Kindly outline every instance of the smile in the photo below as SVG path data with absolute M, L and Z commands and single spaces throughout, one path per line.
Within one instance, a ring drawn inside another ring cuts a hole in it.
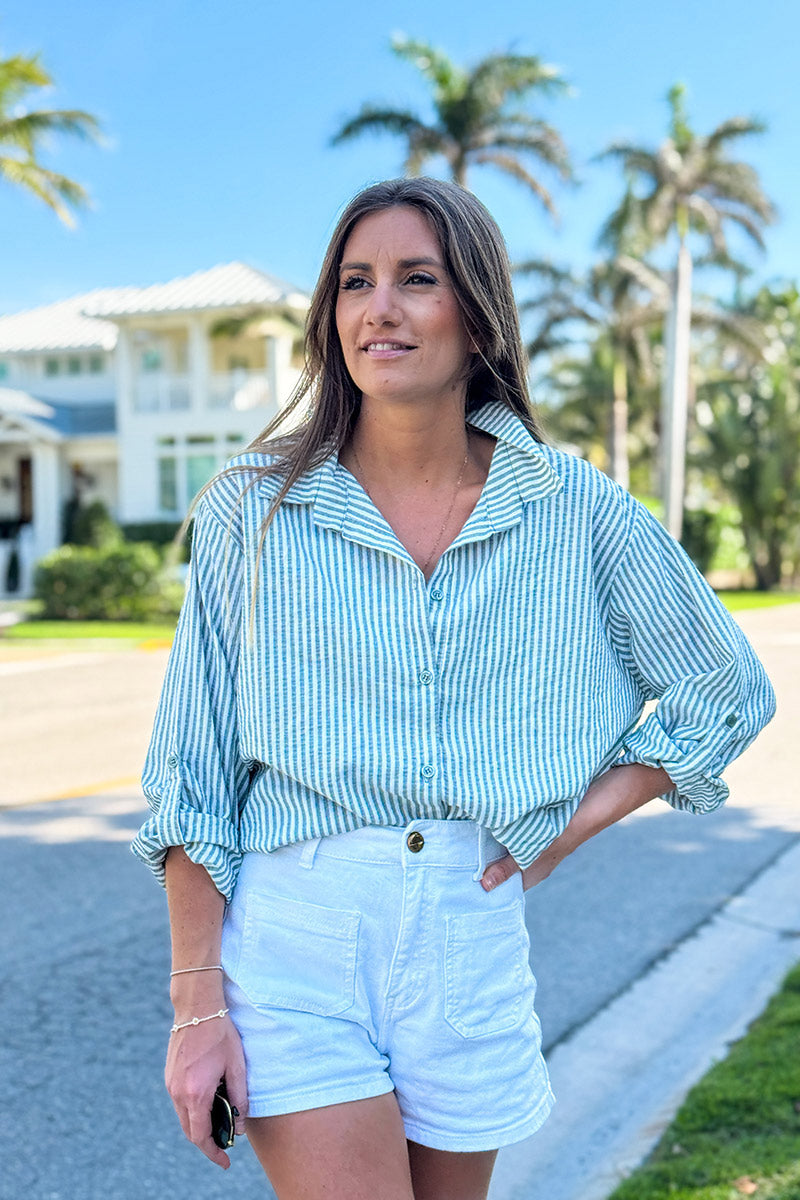
M 376 341 L 367 343 L 363 348 L 366 353 L 373 354 L 389 355 L 399 353 L 403 353 L 414 349 L 415 347 L 402 343 L 390 341 Z

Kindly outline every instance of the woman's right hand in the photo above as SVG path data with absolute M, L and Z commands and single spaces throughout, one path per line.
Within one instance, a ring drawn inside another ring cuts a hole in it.
M 179 1030 L 170 1036 L 165 1072 L 165 1081 L 185 1136 L 211 1160 L 224 1169 L 230 1166 L 228 1154 L 216 1145 L 211 1135 L 211 1108 L 214 1094 L 221 1080 L 225 1079 L 230 1103 L 240 1111 L 236 1121 L 236 1133 L 243 1132 L 247 1106 L 246 1069 L 240 1036 L 228 1015 Z M 184 1005 L 176 1005 L 175 1024 L 181 1024 L 195 1016 L 205 1016 L 226 1006 L 222 1000 L 201 1011 L 183 1011 Z

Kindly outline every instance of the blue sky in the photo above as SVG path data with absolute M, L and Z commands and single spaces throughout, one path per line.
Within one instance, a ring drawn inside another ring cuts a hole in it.
M 471 62 L 496 49 L 530 53 L 558 65 L 573 85 L 574 95 L 547 102 L 539 110 L 562 130 L 583 183 L 571 191 L 551 180 L 563 219 L 557 230 L 520 185 L 477 171 L 469 182 L 499 220 L 514 258 L 542 256 L 581 267 L 591 259 L 597 229 L 620 194 L 621 180 L 614 167 L 590 164 L 591 156 L 615 138 L 655 144 L 665 135 L 667 88 L 678 79 L 688 84 L 691 123 L 701 134 L 733 114 L 757 115 L 770 126 L 767 135 L 740 143 L 739 155 L 755 165 L 782 218 L 768 233 L 766 256 L 751 256 L 759 279 L 800 277 L 800 95 L 796 80 L 800 9 L 795 0 L 677 0 L 661 5 L 625 0 L 504 0 L 472 5 L 460 0 L 407 0 L 401 5 L 344 5 L 316 0 L 280 5 L 257 0 L 122 0 L 118 3 L 0 0 L 0 55 L 39 51 L 58 86 L 38 104 L 89 109 L 102 119 L 109 139 L 106 149 L 62 139 L 47 151 L 46 163 L 86 184 L 95 204 L 69 232 L 39 201 L 0 186 L 0 313 L 15 311 L 98 287 L 156 282 L 239 258 L 305 287 L 312 286 L 337 211 L 360 185 L 400 173 L 401 145 L 395 139 L 371 137 L 338 149 L 328 146 L 332 131 L 366 99 L 414 107 L 427 116 L 425 87 L 414 68 L 391 55 L 388 38 L 396 31 L 431 41 L 460 61 Z

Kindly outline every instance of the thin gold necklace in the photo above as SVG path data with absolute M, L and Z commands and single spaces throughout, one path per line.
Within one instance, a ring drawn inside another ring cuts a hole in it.
M 463 479 L 469 457 L 469 440 L 467 436 L 467 450 L 455 486 L 451 501 L 435 542 L 433 548 L 421 568 L 423 574 L 427 575 L 428 570 L 435 559 L 443 538 L 444 534 L 453 512 Z M 353 443 L 350 443 L 355 462 L 359 470 L 360 480 L 365 491 L 372 503 L 378 508 L 367 485 L 363 466 Z

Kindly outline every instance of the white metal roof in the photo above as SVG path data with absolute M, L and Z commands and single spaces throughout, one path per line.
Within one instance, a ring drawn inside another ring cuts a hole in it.
M 52 304 L 0 317 L 0 353 L 92 349 L 113 350 L 117 340 L 117 328 L 113 321 L 117 317 L 252 306 L 286 307 L 303 311 L 308 307 L 308 297 L 283 281 L 240 262 L 233 262 L 164 283 L 145 287 L 123 287 L 99 289 Z
M 88 304 L 83 311 L 95 317 L 118 317 L 238 307 L 245 305 L 283 305 L 304 310 L 308 304 L 308 298 L 285 282 L 240 262 L 232 262 L 164 283 L 142 288 L 116 289 L 114 296 Z
M 0 316 L 0 353 L 61 350 L 66 349 L 113 349 L 117 339 L 117 328 L 111 322 L 83 315 L 86 304 L 113 302 L 114 297 L 128 289 L 99 289 L 66 300 L 5 316 Z

